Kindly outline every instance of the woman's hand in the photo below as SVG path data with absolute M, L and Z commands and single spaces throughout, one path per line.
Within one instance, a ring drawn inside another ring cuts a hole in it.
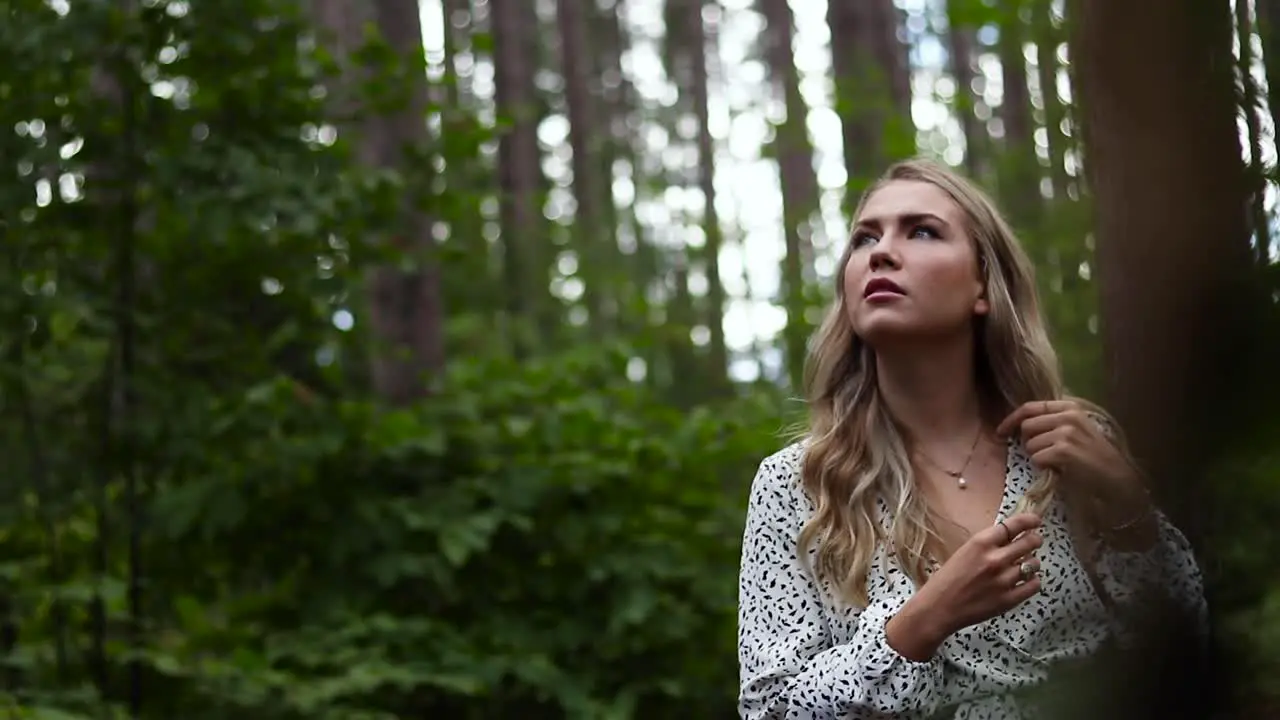
M 1069 487 L 1082 490 L 1097 501 L 1095 513 L 1102 528 L 1113 531 L 1120 527 L 1132 527 L 1134 546 L 1141 548 L 1150 544 L 1156 532 L 1149 521 L 1149 499 L 1140 473 L 1083 407 L 1074 400 L 1065 399 L 1025 403 L 1014 410 L 997 428 L 997 434 L 1004 436 L 1019 434 L 1031 462 L 1038 467 L 1057 471 Z
M 1036 467 L 1056 469 L 1065 481 L 1106 497 L 1131 496 L 1143 490 L 1140 476 L 1136 469 L 1081 405 L 1073 400 L 1030 401 L 1015 409 L 997 428 L 997 435 L 1006 436 L 1019 433 L 1030 459 Z
M 898 653 L 912 660 L 922 661 L 932 657 L 945 639 L 959 630 L 999 615 L 1020 604 L 1040 590 L 1039 562 L 1030 556 L 1043 543 L 1040 534 L 1032 531 L 1040 527 L 1042 521 L 1035 514 L 1024 513 L 1013 516 L 972 536 L 937 570 L 886 625 L 886 636 L 889 643 Z

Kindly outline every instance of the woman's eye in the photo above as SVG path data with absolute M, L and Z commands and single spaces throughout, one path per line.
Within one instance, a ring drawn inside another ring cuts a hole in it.
M 926 225 L 919 225 L 911 227 L 906 237 L 913 239 L 925 238 L 930 239 L 940 239 L 940 233 L 931 227 Z M 852 236 L 851 241 L 852 247 L 856 249 L 864 247 L 878 241 L 880 239 L 868 231 L 859 231 Z
M 863 232 L 859 232 L 854 235 L 851 241 L 853 247 L 858 248 L 863 247 L 877 239 L 869 233 Z

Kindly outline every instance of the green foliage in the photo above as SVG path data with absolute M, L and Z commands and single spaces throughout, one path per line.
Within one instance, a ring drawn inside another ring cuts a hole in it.
M 278 377 L 225 394 L 176 439 L 189 449 L 179 473 L 157 456 L 140 458 L 148 474 L 168 475 L 147 494 L 144 579 L 148 597 L 144 643 L 136 652 L 120 646 L 110 662 L 138 657 L 148 672 L 148 716 L 293 718 L 506 717 L 516 707 L 523 717 L 643 717 L 692 712 L 699 717 L 731 716 L 736 670 L 732 654 L 737 553 L 746 484 L 762 449 L 778 443 L 769 404 L 753 400 L 687 416 L 653 403 L 619 372 L 626 358 L 586 353 L 518 366 L 505 360 L 467 366 L 452 376 L 448 393 L 413 411 L 383 412 L 364 402 L 299 398 L 297 383 Z M 23 608 L 49 607 L 56 596 L 74 610 L 103 589 L 115 621 L 125 621 L 122 597 L 128 567 L 116 561 L 109 581 L 27 586 L 15 598 Z M 19 653 L 9 659 L 29 683 L 17 696 L 34 704 L 49 670 L 47 656 Z M 8 566 L 38 568 L 49 551 L 35 525 L 15 522 L 9 534 L 31 549 Z M 19 625 L 34 638 L 57 630 L 48 616 Z M 58 694 L 41 707 L 92 714 Z M 92 553 L 92 533 L 74 539 L 76 556 Z M 72 516 L 58 525 L 67 536 L 85 521 Z M 88 638 L 74 632 L 71 653 L 84 652 Z
M 729 654 L 710 659 L 704 649 L 731 647 L 742 487 L 754 468 L 744 462 L 774 441 L 755 414 L 736 409 L 686 418 L 648 402 L 638 388 L 618 378 L 619 365 L 584 355 L 518 367 L 501 360 L 455 374 L 450 391 L 420 410 L 383 414 L 362 403 L 299 404 L 288 382 L 252 389 L 223 411 L 222 435 L 208 442 L 242 449 L 231 457 L 275 457 L 256 466 L 240 461 L 225 469 L 225 450 L 205 475 L 159 497 L 151 509 L 156 540 L 171 552 L 175 571 L 196 561 L 224 578 L 218 585 L 177 594 L 167 642 L 147 658 L 159 673 L 188 681 L 206 707 L 252 709 L 255 717 L 417 716 L 496 717 L 517 706 L 529 717 L 627 717 L 699 707 L 708 718 L 730 706 L 735 667 Z M 246 547 L 230 565 L 224 547 Z M 596 379 L 599 390 L 583 392 L 582 379 Z M 221 648 L 239 655 L 211 663 Z
M 1264 388 L 1257 401 L 1258 416 L 1241 417 L 1234 425 L 1241 429 L 1234 444 L 1225 450 L 1213 477 L 1218 481 L 1211 489 L 1213 511 L 1208 518 L 1213 564 L 1210 568 L 1211 589 L 1222 621 L 1222 637 L 1241 679 L 1235 691 L 1245 696 L 1246 703 L 1260 697 L 1280 698 L 1280 606 L 1280 583 L 1274 570 L 1274 559 L 1280 551 L 1280 539 L 1275 532 L 1275 519 L 1280 513 L 1280 495 L 1276 491 L 1276 471 L 1280 466 L 1280 451 L 1274 441 L 1280 433 L 1280 424 L 1274 412 L 1277 393 L 1274 388 Z
M 245 0 L 215 6 L 156 3 L 125 14 L 98 3 L 62 16 L 35 2 L 0 30 L 0 125 L 21 130 L 0 135 L 13 174 L 0 181 L 4 323 L 25 330 L 2 338 L 1 448 L 11 473 L 0 506 L 0 612 L 6 716 L 40 718 L 302 718 L 491 717 L 606 718 L 733 715 L 735 573 L 747 484 L 761 455 L 779 443 L 778 398 L 763 392 L 688 411 L 655 402 L 646 388 L 626 380 L 627 353 L 598 346 L 516 363 L 491 339 L 454 364 L 444 392 L 419 407 L 388 412 L 363 391 L 366 345 L 361 279 L 407 179 L 357 166 L 348 137 L 326 142 L 327 93 L 318 89 L 330 64 L 288 2 Z M 443 156 L 477 158 L 480 142 L 472 131 L 444 137 Z M 450 328 L 474 338 L 487 320 L 456 313 Z M 351 313 L 354 329 L 336 330 L 334 313 Z M 104 55 L 99 37 L 122 39 Z M 20 76 L 37 92 L 14 93 Z

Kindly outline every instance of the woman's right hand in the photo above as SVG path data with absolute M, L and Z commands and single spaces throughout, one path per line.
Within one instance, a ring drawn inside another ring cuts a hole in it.
M 1040 590 L 1039 563 L 1031 555 L 1043 543 L 1040 534 L 1032 531 L 1041 527 L 1041 520 L 1036 514 L 1025 513 L 1012 516 L 972 536 L 938 569 L 887 624 L 885 630 L 890 646 L 907 658 L 920 661 L 931 658 L 945 639 L 959 630 L 997 616 L 1022 603 Z M 1025 561 L 1033 565 L 1034 573 L 1028 580 L 1023 578 L 1020 566 Z

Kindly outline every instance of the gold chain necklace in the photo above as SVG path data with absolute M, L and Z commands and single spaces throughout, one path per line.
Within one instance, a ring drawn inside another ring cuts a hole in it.
M 962 490 L 967 489 L 968 485 L 968 481 L 963 475 L 971 461 L 982 434 L 982 426 L 979 424 L 978 430 L 966 457 L 962 465 L 959 470 L 953 471 L 944 468 L 919 449 L 915 450 L 917 454 L 928 463 L 956 480 L 958 487 Z

